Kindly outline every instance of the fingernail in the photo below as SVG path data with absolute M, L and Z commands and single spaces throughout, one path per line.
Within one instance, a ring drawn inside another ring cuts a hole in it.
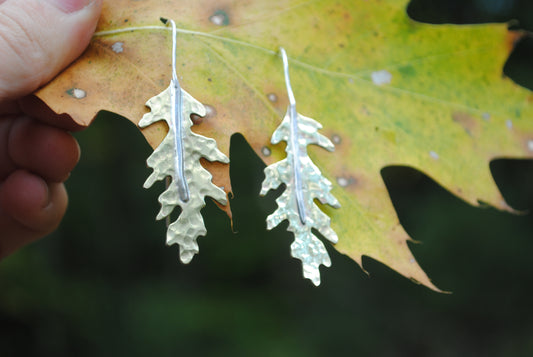
M 62 11 L 66 13 L 71 13 L 76 12 L 84 8 L 94 1 L 95 0 L 46 0 L 51 3 Z

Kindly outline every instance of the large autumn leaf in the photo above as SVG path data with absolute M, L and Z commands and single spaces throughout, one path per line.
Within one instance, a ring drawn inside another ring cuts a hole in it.
M 80 125 L 88 125 L 101 109 L 117 113 L 137 124 L 146 111 L 145 100 L 165 90 L 170 80 L 171 31 L 159 22 L 160 17 L 173 18 L 178 26 L 178 70 L 183 88 L 208 106 L 211 113 L 194 127 L 196 132 L 216 139 L 221 150 L 228 154 L 231 134 L 242 133 L 260 157 L 269 164 L 284 157 L 283 148 L 269 145 L 270 135 L 283 117 L 287 104 L 279 47 L 283 46 L 289 54 L 292 82 L 300 112 L 322 122 L 323 131 L 337 146 L 334 154 L 318 149 L 310 149 L 311 158 L 335 184 L 332 194 L 339 198 L 342 208 L 337 210 L 325 208 L 340 239 L 335 248 L 360 263 L 363 255 L 377 259 L 402 274 L 435 289 L 408 249 L 409 237 L 399 223 L 380 173 L 387 165 L 408 165 L 426 173 L 457 196 L 474 205 L 481 201 L 501 209 L 508 209 L 492 178 L 488 162 L 497 157 L 531 157 L 533 153 L 533 96 L 502 75 L 502 68 L 517 35 L 509 32 L 505 24 L 467 26 L 422 24 L 409 19 L 406 13 L 407 0 L 310 1 L 292 0 L 182 0 L 108 0 L 105 4 L 96 35 L 84 55 L 37 95 L 57 113 L 69 113 Z M 152 146 L 157 146 L 167 132 L 164 125 L 146 128 L 143 133 Z M 228 167 L 210 166 L 218 185 L 230 189 Z

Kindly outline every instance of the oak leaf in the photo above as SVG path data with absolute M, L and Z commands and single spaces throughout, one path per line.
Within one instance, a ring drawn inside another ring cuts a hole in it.
M 340 239 L 335 248 L 360 263 L 363 255 L 376 259 L 402 274 L 431 288 L 435 288 L 413 257 L 408 246 L 409 237 L 399 222 L 380 174 L 382 168 L 392 165 L 408 165 L 424 172 L 457 196 L 474 205 L 482 201 L 500 209 L 509 209 L 493 181 L 488 162 L 499 157 L 533 157 L 533 98 L 530 92 L 502 76 L 502 67 L 519 34 L 508 31 L 506 24 L 470 25 L 431 25 L 414 22 L 406 14 L 407 0 L 330 1 L 326 0 L 223 0 L 145 1 L 109 0 L 104 2 L 103 15 L 91 44 L 83 56 L 36 95 L 57 113 L 68 113 L 81 125 L 88 125 L 99 111 L 106 110 L 122 115 L 137 124 L 145 112 L 146 99 L 164 90 L 170 78 L 170 60 L 165 54 L 170 53 L 169 29 L 159 24 L 160 16 L 174 19 L 178 26 L 179 70 L 181 86 L 209 107 L 211 114 L 192 130 L 216 139 L 222 151 L 228 153 L 231 134 L 241 133 L 268 165 L 283 158 L 283 148 L 269 145 L 269 139 L 288 105 L 276 49 L 283 45 L 290 57 L 293 89 L 300 94 L 299 109 L 308 115 L 321 119 L 326 134 L 336 145 L 335 159 L 320 150 L 310 150 L 309 156 L 335 183 L 332 192 L 338 199 L 343 209 L 333 210 L 325 208 Z M 230 190 L 228 167 L 208 165 L 217 186 Z M 161 125 L 142 130 L 149 143 L 156 148 L 166 134 L 165 126 Z

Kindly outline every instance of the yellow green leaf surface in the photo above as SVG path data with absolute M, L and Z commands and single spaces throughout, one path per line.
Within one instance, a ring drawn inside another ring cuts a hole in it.
M 168 0 L 109 0 L 104 3 L 104 10 L 94 38 L 84 55 L 37 95 L 57 113 L 68 113 L 80 124 L 87 125 L 100 110 L 107 110 L 123 116 L 137 124 L 147 110 L 145 101 L 168 87 L 171 74 L 171 30 L 160 22 L 159 17 L 174 19 L 178 27 L 178 75 L 183 88 L 208 107 L 209 114 L 194 126 L 194 131 L 217 140 L 219 148 L 228 155 L 231 134 L 242 133 L 259 156 L 269 164 L 284 157 L 282 145 L 270 146 L 270 136 L 284 116 L 288 102 L 278 48 L 283 45 L 289 56 L 291 78 L 299 112 L 322 123 L 322 132 L 337 145 L 334 154 L 310 146 L 310 157 L 334 184 L 332 192 L 343 208 L 337 210 L 324 207 L 339 238 L 335 248 L 360 263 L 363 255 L 374 258 L 402 274 L 431 288 L 435 288 L 413 257 L 407 245 L 409 238 L 399 222 L 380 173 L 385 166 L 407 165 L 424 172 L 456 195 L 475 206 L 480 200 L 500 209 L 508 209 L 491 176 L 488 162 L 497 157 L 533 157 L 533 95 L 503 76 L 502 69 L 517 35 L 509 32 L 506 24 L 470 25 L 431 25 L 414 22 L 406 15 L 407 0 L 310 1 L 294 0 L 199 0 L 174 1 Z M 228 166 L 209 166 L 216 184 L 230 190 Z M 143 133 L 154 148 L 166 135 L 166 126 L 147 127 Z

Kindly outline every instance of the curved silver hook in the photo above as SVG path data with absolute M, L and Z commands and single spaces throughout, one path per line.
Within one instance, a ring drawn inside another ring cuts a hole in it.
M 173 19 L 168 21 L 171 23 L 172 29 L 172 79 L 177 81 L 176 63 L 177 39 L 177 34 L 176 25 Z
M 289 99 L 289 103 L 290 105 L 295 107 L 296 103 L 294 95 L 292 89 L 290 81 L 289 69 L 288 58 L 285 49 L 282 47 L 280 47 L 280 50 L 283 62 L 284 67 L 284 71 L 285 81 Z

